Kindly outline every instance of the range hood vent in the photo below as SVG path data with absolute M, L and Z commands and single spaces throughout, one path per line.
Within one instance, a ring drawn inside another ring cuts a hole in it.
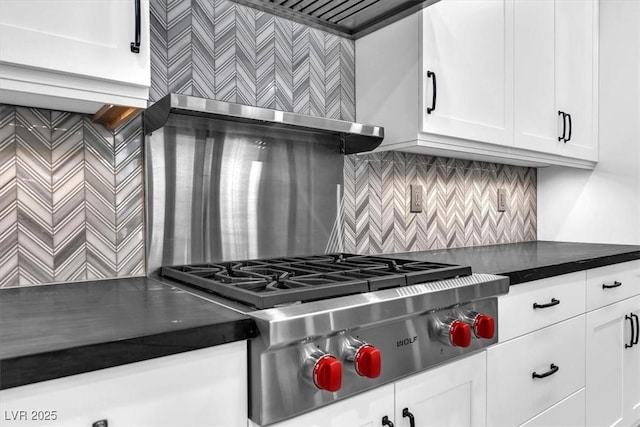
M 335 135 L 343 141 L 343 154 L 351 154 L 370 151 L 379 146 L 384 136 L 384 129 L 379 126 L 368 125 L 268 109 L 178 94 L 169 94 L 148 108 L 144 114 L 144 133 L 149 134 L 165 125 L 172 114 L 202 117 L 234 122 L 248 123 L 302 131 Z
M 439 0 L 233 0 L 234 2 L 260 10 L 348 38 L 356 39 L 403 18 L 419 10 L 437 2 Z

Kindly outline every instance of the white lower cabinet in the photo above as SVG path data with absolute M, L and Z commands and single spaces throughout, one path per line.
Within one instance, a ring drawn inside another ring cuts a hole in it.
M 511 287 L 509 294 L 499 298 L 499 333 L 500 343 L 487 349 L 487 426 L 593 426 L 640 427 L 640 260 L 636 260 L 530 282 Z M 550 373 L 543 378 L 533 378 L 534 374 Z
M 562 427 L 581 427 L 585 425 L 585 389 L 583 388 L 550 408 L 521 425 L 523 427 L 549 427 L 553 426 Z
M 637 343 L 639 322 L 635 316 L 640 316 L 640 295 L 604 307 L 587 313 L 586 406 L 586 423 L 590 426 L 640 426 L 640 342 Z
M 290 419 L 271 425 L 275 427 L 347 427 L 382 426 L 381 421 L 385 416 L 392 420 L 394 409 L 394 384 L 388 384 L 369 391 Z M 256 426 L 251 421 L 248 426 Z
M 458 427 L 475 426 L 480 427 L 486 425 L 486 354 L 485 351 L 424 373 L 416 375 L 396 383 L 395 394 L 395 426 L 411 427 L 405 408 L 413 415 L 416 426 L 454 426 Z
M 279 427 L 345 427 L 384 426 L 383 419 L 397 427 L 411 427 L 410 417 L 413 417 L 415 426 L 454 426 L 458 427 L 473 426 L 481 427 L 485 425 L 486 397 L 486 353 L 484 351 L 372 390 L 299 416 L 273 425 Z M 250 426 L 255 425 L 249 421 Z
M 585 383 L 585 316 L 583 314 L 573 318 L 491 347 L 487 351 L 487 426 L 515 426 L 523 423 L 549 408 L 568 396 L 584 387 Z
M 0 403 L 1 425 L 8 427 L 46 426 L 87 427 L 100 420 L 106 420 L 109 427 L 133 427 L 240 426 L 246 424 L 247 400 L 246 340 L 149 360 L 4 390 L 0 391 Z

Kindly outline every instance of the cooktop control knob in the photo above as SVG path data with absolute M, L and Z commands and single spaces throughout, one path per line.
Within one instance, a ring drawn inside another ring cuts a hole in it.
M 485 314 L 477 314 L 473 321 L 473 329 L 475 336 L 479 338 L 490 339 L 494 337 L 495 331 L 495 321 L 493 317 L 489 315 Z
M 470 326 L 466 323 L 458 320 L 454 320 L 449 327 L 449 338 L 451 345 L 461 347 L 468 347 L 471 342 L 471 330 Z
M 369 378 L 376 378 L 380 376 L 382 364 L 381 351 L 375 347 L 359 339 L 357 339 L 347 334 L 342 334 L 343 343 L 342 352 L 344 359 L 347 363 L 352 363 L 355 371 L 358 375 Z
M 356 371 L 359 375 L 370 378 L 377 378 L 381 372 L 381 354 L 380 350 L 370 345 L 366 344 L 358 349 L 355 355 L 354 362 Z
M 342 363 L 332 355 L 325 354 L 316 361 L 313 370 L 313 380 L 315 385 L 320 389 L 332 392 L 338 391 L 342 385 Z
M 433 318 L 431 325 L 432 329 L 431 330 L 439 336 L 439 340 L 444 344 L 459 347 L 468 347 L 471 342 L 471 328 L 469 324 L 457 318 L 452 317 L 448 317 L 444 319 L 438 318 Z
M 495 334 L 495 320 L 492 316 L 474 311 L 468 310 L 462 310 L 459 314 L 458 318 L 471 326 L 471 327 L 476 338 L 492 339 Z

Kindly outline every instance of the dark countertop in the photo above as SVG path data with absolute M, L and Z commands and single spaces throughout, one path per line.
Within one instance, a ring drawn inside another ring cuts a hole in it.
M 470 265 L 474 273 L 489 273 L 508 276 L 512 285 L 617 263 L 640 259 L 640 246 L 540 241 L 438 250 L 399 253 L 389 254 L 391 257 L 451 264 Z
M 5 289 L 0 289 L 0 389 L 13 387 L 217 345 L 253 337 L 257 332 L 253 321 L 244 315 L 180 289 L 149 278 L 129 278 Z M 512 285 L 601 266 L 640 259 L 640 246 L 551 242 L 542 241 L 463 248 L 388 254 L 392 257 L 472 266 L 473 272 L 498 274 L 508 276 Z
M 147 278 L 128 278 L 4 289 L 0 290 L 0 389 L 8 388 L 46 380 L 208 347 L 255 336 L 256 330 L 254 322 L 244 315 L 178 289 Z

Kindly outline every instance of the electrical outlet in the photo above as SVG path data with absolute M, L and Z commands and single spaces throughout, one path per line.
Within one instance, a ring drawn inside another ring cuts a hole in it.
M 500 212 L 504 212 L 506 211 L 507 203 L 507 194 L 505 189 L 504 188 L 500 188 L 498 189 L 497 200 L 497 211 Z
M 418 213 L 423 211 L 423 191 L 421 185 L 410 185 L 410 212 L 414 213 Z

